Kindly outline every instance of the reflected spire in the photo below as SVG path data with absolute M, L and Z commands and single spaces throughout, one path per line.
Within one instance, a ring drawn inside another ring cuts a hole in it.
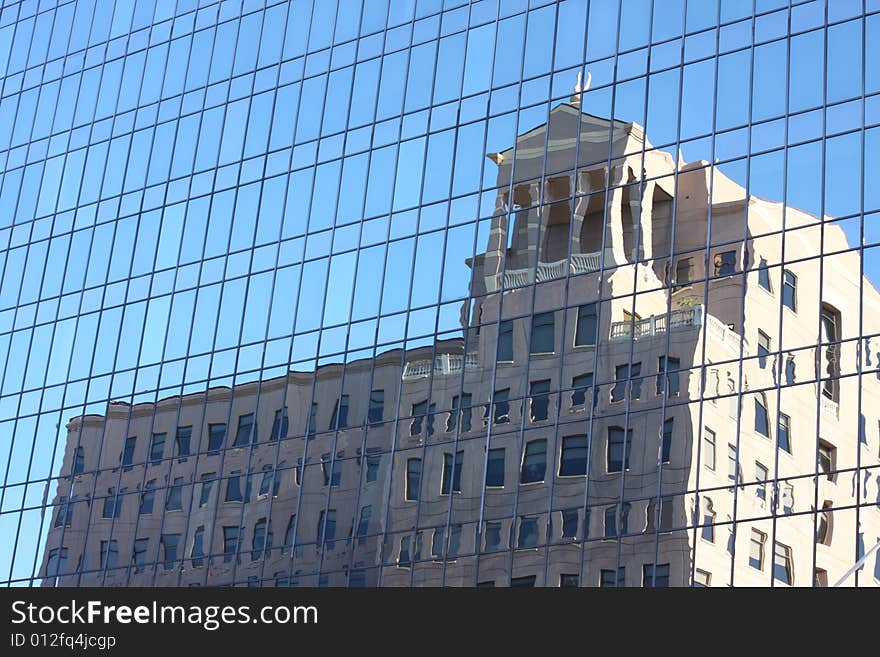
M 592 77 L 590 72 L 588 70 L 586 83 L 582 85 L 582 73 L 579 71 L 577 75 L 576 83 L 574 87 L 574 92 L 570 99 L 570 103 L 576 107 L 581 107 L 581 94 L 589 89 Z

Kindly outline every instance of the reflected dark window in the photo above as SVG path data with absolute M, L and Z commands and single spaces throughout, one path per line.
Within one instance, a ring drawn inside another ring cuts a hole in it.
M 763 258 L 760 261 L 758 269 L 758 282 L 759 286 L 772 293 L 772 287 L 767 260 Z
M 787 307 L 793 311 L 797 311 L 796 302 L 797 280 L 795 275 L 788 270 L 783 270 L 783 277 L 782 300 L 783 305 Z
M 161 463 L 164 453 L 164 448 L 166 437 L 166 433 L 154 433 L 152 436 L 150 451 L 150 460 L 153 465 L 157 465 Z
M 329 426 L 329 430 L 339 430 L 347 428 L 348 426 L 349 395 L 343 395 L 336 401 Z
M 223 561 L 227 563 L 234 560 L 238 561 L 237 555 L 240 535 L 240 528 L 237 526 L 223 526 Z
M 359 517 L 357 529 L 358 545 L 363 546 L 366 544 L 366 538 L 368 534 L 372 513 L 372 505 L 366 505 L 361 510 Z
M 616 377 L 616 381 L 611 393 L 611 402 L 623 401 L 628 384 L 630 387 L 630 398 L 634 400 L 640 398 L 641 386 L 641 381 L 640 377 L 641 369 L 641 362 L 630 364 L 620 365 L 615 368 Z
M 676 287 L 681 287 L 689 285 L 693 280 L 693 259 L 691 256 L 686 258 L 681 258 L 677 261 L 676 268 L 676 280 L 675 278 Z
M 410 535 L 401 538 L 400 549 L 398 555 L 398 566 L 403 567 L 407 567 L 411 565 L 410 549 L 411 539 Z
M 759 330 L 758 333 L 758 347 L 757 345 L 758 363 L 760 368 L 765 368 L 767 363 L 767 359 L 771 352 L 771 342 L 769 337 L 763 332 Z
M 576 538 L 578 533 L 578 509 L 566 509 L 562 511 L 562 538 Z
M 836 476 L 836 448 L 826 441 L 820 439 L 818 447 L 818 463 L 819 471 L 824 474 L 829 481 L 834 481 Z
M 536 576 L 532 575 L 530 576 L 526 576 L 511 578 L 510 585 L 511 588 L 530 588 L 535 586 Z
M 493 397 L 493 423 L 496 424 L 510 423 L 510 414 L 509 397 L 510 389 L 495 390 Z
M 597 319 L 597 303 L 590 303 L 578 307 L 577 320 L 575 336 L 575 346 L 588 346 L 595 345 L 597 341 L 598 328 Z
M 671 357 L 659 356 L 656 394 L 662 395 L 668 384 L 668 396 L 677 396 L 679 393 L 679 379 L 680 359 Z
M 560 588 L 575 588 L 579 586 L 579 576 L 576 574 L 560 574 Z
M 824 397 L 834 402 L 839 402 L 840 352 L 840 313 L 828 304 L 822 304 L 821 323 L 821 336 L 823 345 L 821 349 L 820 364 L 818 375 L 821 379 L 822 393 Z
M 616 570 L 606 569 L 602 569 L 600 573 L 600 587 L 605 588 L 616 588 L 625 586 L 625 567 L 622 566 Z
M 769 427 L 769 422 L 766 395 L 762 392 L 755 393 L 755 413 L 754 426 L 756 433 L 763 435 L 770 438 Z
M 830 510 L 833 504 L 827 500 L 823 505 L 821 512 L 819 513 L 816 531 L 816 543 L 824 545 L 831 545 L 832 512 Z
M 131 469 L 131 466 L 134 461 L 134 454 L 137 437 L 128 437 L 126 440 L 122 458 L 122 464 L 126 471 Z
M 792 559 L 791 548 L 776 541 L 774 552 L 774 556 L 773 575 L 774 579 L 784 584 L 790 585 L 793 583 L 792 572 Z
M 519 548 L 529 548 L 536 547 L 539 542 L 538 517 L 522 517 L 520 520 L 518 539 L 517 543 Z
M 453 432 L 456 430 L 458 417 L 461 417 L 460 432 L 467 432 L 471 430 L 472 412 L 472 395 L 469 393 L 464 393 L 460 396 L 457 395 L 453 397 L 452 409 L 447 422 L 447 432 Z
M 104 499 L 102 516 L 105 518 L 117 518 L 121 516 L 123 498 L 121 494 L 117 495 L 115 488 L 109 488 L 107 494 L 107 495 Z
M 384 409 L 384 403 L 385 395 L 384 390 L 381 389 L 377 390 L 372 390 L 370 394 L 368 417 L 368 421 L 371 426 L 381 425 L 383 421 Z
M 311 438 L 316 434 L 317 430 L 317 417 L 319 409 L 319 404 L 316 402 L 311 403 L 309 415 L 307 430 L 307 436 Z
M 431 555 L 435 558 L 442 558 L 445 554 L 444 550 L 445 546 L 445 526 L 434 530 L 432 541 Z
M 572 380 L 572 386 L 573 390 L 571 398 L 571 406 L 574 408 L 585 406 L 587 398 L 591 393 L 591 389 L 593 384 L 593 375 L 590 373 L 576 376 Z
M 737 449 L 734 444 L 728 444 L 728 460 L 727 477 L 729 481 L 736 482 L 738 478 L 739 468 Z
M 149 538 L 139 538 L 134 541 L 132 555 L 132 565 L 135 566 L 134 572 L 137 573 L 143 572 L 147 559 L 147 552 L 149 545 Z
M 204 541 L 204 526 L 199 526 L 194 533 L 194 537 L 190 555 L 193 567 L 199 567 L 203 565 L 204 549 L 203 543 Z
M 754 568 L 759 570 L 763 570 L 764 556 L 764 546 L 766 539 L 766 535 L 758 530 L 753 528 L 751 531 L 750 540 L 749 565 Z
M 261 518 L 254 525 L 252 537 L 252 550 L 251 555 L 252 561 L 256 561 L 271 550 L 273 539 L 273 535 L 271 527 L 271 523 L 268 523 L 266 518 Z
M 755 478 L 758 483 L 756 487 L 756 496 L 762 500 L 766 500 L 766 483 L 768 479 L 769 472 L 766 466 L 756 461 Z
M 789 453 L 792 451 L 790 436 L 790 419 L 787 415 L 780 413 L 778 423 L 778 432 L 777 439 L 779 448 Z
M 702 524 L 701 533 L 701 539 L 714 543 L 715 537 L 714 527 L 716 514 L 714 511 L 712 500 L 705 496 L 702 501 L 703 509 L 701 524 Z
M 190 456 L 192 430 L 192 426 L 177 427 L 175 443 L 176 445 L 176 456 L 180 459 Z
M 317 544 L 326 544 L 327 549 L 333 549 L 332 541 L 335 539 L 336 527 L 336 509 L 331 509 L 326 511 L 322 510 L 320 513 L 317 532 Z
M 84 472 L 84 448 L 80 446 L 76 448 L 75 453 L 72 474 L 76 475 Z
M 673 527 L 673 519 L 674 507 L 673 498 L 669 497 L 660 498 L 659 508 L 658 509 L 657 498 L 652 498 L 649 502 L 646 509 L 646 519 L 645 532 L 651 532 L 657 531 L 664 532 L 669 532 Z
M 524 484 L 544 481 L 546 470 L 547 442 L 545 438 L 538 440 L 529 441 L 526 445 L 524 454 L 520 481 Z
M 460 549 L 461 530 L 462 528 L 460 524 L 455 524 L 450 527 L 450 534 L 448 550 L 446 556 L 449 559 L 453 559 L 457 557 Z
M 321 457 L 321 465 L 324 482 L 324 486 L 339 486 L 341 481 L 342 471 L 342 462 L 340 453 L 334 460 L 331 453 L 324 453 Z
M 148 481 L 145 485 L 145 488 L 141 495 L 140 499 L 139 514 L 147 515 L 152 513 L 154 504 L 156 479 Z
M 184 483 L 184 477 L 179 477 L 174 479 L 173 484 L 169 487 L 168 494 L 166 501 L 166 511 L 182 510 L 182 491 Z
M 703 438 L 703 453 L 702 457 L 703 463 L 708 470 L 715 470 L 716 456 L 716 433 L 707 427 L 704 427 Z
M 285 533 L 284 543 L 281 552 L 282 555 L 287 554 L 287 551 L 293 547 L 294 541 L 294 534 L 296 526 L 296 516 L 294 513 L 290 518 Z
M 215 473 L 211 472 L 212 473 L 203 473 L 200 478 L 201 482 L 201 488 L 199 504 L 199 508 L 205 507 L 208 503 L 214 483 L 215 483 L 216 477 Z
M 497 350 L 497 361 L 502 362 L 511 362 L 514 360 L 513 351 L 513 320 L 506 320 L 499 323 L 499 330 Z
M 160 539 L 163 556 L 164 566 L 165 570 L 170 570 L 174 567 L 174 563 L 177 558 L 178 547 L 180 539 L 180 534 L 162 534 Z
M 102 540 L 100 544 L 100 569 L 112 569 L 117 567 L 118 563 L 118 544 L 117 540 L 106 541 Z
M 238 502 L 242 501 L 242 494 L 240 482 L 240 472 L 234 470 L 227 482 L 225 502 Z
M 606 508 L 604 516 L 604 538 L 613 538 L 621 535 L 625 535 L 628 531 L 628 519 L 631 508 L 631 504 L 627 502 L 620 505 L 616 505 Z
M 254 414 L 250 413 L 239 416 L 238 421 L 238 425 L 236 435 L 233 446 L 238 447 L 244 446 L 257 441 Z
M 569 436 L 562 439 L 562 449 L 559 472 L 559 476 L 583 476 L 587 474 L 587 465 L 588 457 L 587 444 L 587 436 Z
M 553 311 L 534 315 L 532 321 L 532 329 L 530 353 L 534 354 L 549 353 L 555 352 L 555 320 Z
M 449 453 L 444 453 L 444 461 L 441 485 L 441 494 L 449 494 L 451 489 L 452 492 L 461 492 L 461 476 L 463 464 L 464 451 L 456 451 L 454 459 L 454 468 L 453 465 L 453 455 Z
M 505 448 L 496 448 L 488 450 L 486 477 L 486 487 L 503 487 L 505 482 Z
M 409 501 L 417 501 L 419 497 L 421 478 L 422 462 L 420 458 L 411 458 L 407 460 L 407 471 L 406 482 L 405 499 Z
M 632 449 L 632 440 L 633 430 L 629 429 L 625 433 L 622 427 L 608 427 L 608 433 L 607 456 L 607 472 L 612 473 L 624 470 L 629 470 L 630 456 Z
M 485 533 L 485 551 L 490 552 L 502 549 L 501 542 L 501 535 L 502 523 L 499 521 L 487 521 Z
M 277 497 L 280 489 L 280 477 L 271 464 L 265 464 L 263 467 L 263 475 L 260 486 L 259 493 L 260 497 L 266 497 L 271 493 L 273 497 Z
M 661 463 L 669 463 L 671 459 L 671 453 L 674 434 L 674 418 L 669 418 L 664 421 L 662 436 L 661 455 Z
M 540 421 L 547 420 L 548 416 L 550 385 L 550 380 L 532 381 L 530 385 L 531 405 L 531 421 Z
M 47 577 L 55 577 L 67 573 L 66 564 L 68 556 L 68 548 L 64 547 L 51 549 L 49 552 L 49 556 L 47 562 L 46 573 Z
M 645 564 L 643 567 L 643 586 L 649 588 L 669 588 L 669 575 L 670 569 L 669 564 Z
M 269 439 L 270 441 L 274 441 L 286 438 L 289 430 L 289 421 L 287 407 L 284 407 L 275 411 L 272 429 Z
M 727 251 L 716 254 L 714 259 L 715 273 L 716 277 L 733 275 L 736 271 L 736 251 Z
M 366 469 L 366 482 L 369 483 L 377 480 L 382 458 L 381 456 L 376 454 L 380 451 L 380 448 L 367 448 Z
M 208 448 L 209 454 L 216 454 L 223 446 L 226 434 L 226 423 L 209 424 L 209 443 Z
M 58 509 L 56 515 L 55 521 L 53 527 L 71 526 L 74 504 L 67 496 L 61 496 Z
M 434 434 L 434 413 L 436 409 L 436 404 L 432 403 L 429 405 L 427 401 L 423 401 L 413 405 L 412 410 L 413 419 L 410 425 L 410 436 L 417 436 L 421 434 L 423 430 L 423 421 L 426 420 L 427 435 L 430 436 Z
M 794 489 L 793 485 L 789 483 L 782 484 L 782 491 L 781 495 L 783 514 L 790 515 L 793 513 L 794 497 Z

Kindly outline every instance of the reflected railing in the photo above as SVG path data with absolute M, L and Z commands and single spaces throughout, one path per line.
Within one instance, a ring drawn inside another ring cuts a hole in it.
M 402 376 L 403 380 L 410 380 L 429 377 L 432 373 L 436 376 L 450 374 L 461 371 L 463 367 L 467 369 L 477 369 L 479 365 L 479 358 L 477 352 L 472 352 L 465 355 L 461 354 L 439 354 L 433 360 L 429 359 L 407 362 Z
M 622 321 L 612 323 L 610 336 L 612 340 L 634 337 L 634 339 L 656 335 L 666 332 L 668 323 L 673 328 L 698 326 L 702 324 L 703 308 L 700 304 L 689 308 L 673 310 L 669 315 L 653 315 L 647 318 L 635 321 Z
M 531 268 L 504 271 L 503 276 L 503 286 L 507 289 L 531 285 L 534 281 L 541 282 L 565 277 L 567 271 L 572 275 L 597 271 L 601 268 L 601 252 L 585 254 L 573 254 L 568 258 L 550 263 L 539 263 L 537 269 Z
M 707 333 L 716 341 L 728 348 L 734 355 L 738 355 L 741 343 L 744 357 L 749 354 L 749 344 L 747 340 L 724 324 L 721 320 L 704 312 L 704 308 L 701 304 L 674 310 L 668 315 L 656 315 L 633 322 L 629 321 L 612 322 L 610 336 L 612 340 L 623 339 L 637 339 L 662 334 L 667 331 L 667 324 L 673 329 L 681 328 L 700 327 L 705 321 Z

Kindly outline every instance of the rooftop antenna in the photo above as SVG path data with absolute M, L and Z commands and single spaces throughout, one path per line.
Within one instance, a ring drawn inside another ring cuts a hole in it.
M 582 84 L 582 73 L 579 71 L 577 75 L 577 79 L 574 88 L 574 92 L 570 99 L 570 104 L 579 108 L 581 104 L 581 94 L 589 89 L 591 83 L 592 75 L 588 70 L 587 75 L 587 79 L 585 84 Z

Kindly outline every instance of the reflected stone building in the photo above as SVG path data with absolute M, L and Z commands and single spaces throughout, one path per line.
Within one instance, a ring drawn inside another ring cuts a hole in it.
M 546 123 L 520 135 L 509 150 L 487 155 L 497 167 L 499 192 L 483 252 L 467 261 L 473 274 L 460 332 L 412 349 L 377 349 L 378 355 L 279 377 L 139 404 L 110 402 L 105 414 L 72 418 L 40 576 L 44 585 L 467 586 L 800 586 L 880 583 L 880 562 L 872 558 L 853 574 L 851 568 L 880 538 L 880 383 L 877 341 L 860 337 L 880 333 L 879 314 L 880 298 L 839 227 L 791 207 L 756 198 L 707 161 L 685 162 L 653 148 L 640 125 L 598 118 L 582 111 L 579 88 L 569 102 L 554 106 Z M 824 253 L 824 268 L 808 258 Z

